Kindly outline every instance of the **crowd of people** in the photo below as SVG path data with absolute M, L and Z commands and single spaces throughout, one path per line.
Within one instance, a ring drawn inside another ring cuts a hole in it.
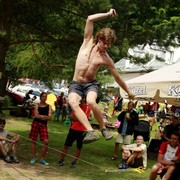
M 118 118 L 120 125 L 117 129 L 118 133 L 115 142 L 114 153 L 110 160 L 116 160 L 121 158 L 120 162 L 117 166 L 118 169 L 122 169 L 142 167 L 146 170 L 148 161 L 147 158 L 147 145 L 144 141 L 144 138 L 142 134 L 137 135 L 135 142 L 132 143 L 133 135 L 135 126 L 146 116 L 142 116 L 144 110 L 144 106 L 139 112 L 137 104 L 132 101 L 129 101 L 126 109 L 122 109 L 119 113 Z M 164 179 L 170 179 L 170 177 L 176 177 L 173 172 L 176 172 L 176 169 L 179 168 L 178 163 L 177 163 L 180 159 L 180 147 L 179 142 L 180 134 L 180 119 L 177 113 L 175 115 L 173 106 L 172 113 L 168 118 L 171 123 L 163 125 L 163 131 L 161 128 L 161 138 L 162 142 L 159 148 L 158 153 L 157 163 L 153 165 L 149 177 L 150 180 L 155 180 L 158 174 Z M 29 137 L 32 141 L 32 158 L 30 163 L 36 163 L 37 159 L 36 154 L 36 143 L 38 136 L 43 143 L 40 158 L 40 163 L 44 165 L 50 165 L 45 159 L 48 148 L 48 130 L 47 125 L 48 121 L 53 118 L 52 109 L 50 105 L 46 103 L 47 97 L 47 93 L 43 92 L 40 96 L 40 103 L 35 104 L 34 117 L 29 135 Z M 64 146 L 61 151 L 59 161 L 59 166 L 64 166 L 64 160 L 69 148 L 72 147 L 73 143 L 76 141 L 77 148 L 75 152 L 74 158 L 69 167 L 76 167 L 76 162 L 80 156 L 83 144 L 88 142 L 84 141 L 86 129 L 83 124 L 78 121 L 73 111 L 71 111 L 70 117 L 71 125 L 65 141 Z M 10 132 L 4 129 L 6 122 L 5 118 L 0 118 L 0 151 L 5 162 L 10 163 L 19 163 L 16 153 L 19 141 L 19 135 L 15 134 L 14 132 Z M 91 110 L 90 106 L 86 103 L 86 97 L 83 97 L 79 105 L 88 118 L 90 116 Z M 108 111 L 108 107 L 106 105 L 102 111 L 102 115 L 105 122 L 111 122 L 113 126 L 113 122 L 110 120 L 112 117 Z M 162 117 L 156 117 L 156 122 L 159 121 L 159 124 L 162 125 Z M 119 147 L 121 144 L 122 154 L 120 155 Z M 147 114 L 150 119 L 152 118 L 151 114 Z M 159 113 L 155 112 L 154 115 Z

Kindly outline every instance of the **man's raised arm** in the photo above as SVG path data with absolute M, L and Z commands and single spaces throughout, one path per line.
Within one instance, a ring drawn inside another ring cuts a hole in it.
M 86 23 L 84 35 L 84 39 L 89 40 L 92 38 L 93 32 L 93 23 L 100 20 L 110 17 L 112 17 L 116 15 L 116 13 L 115 9 L 111 9 L 106 13 L 99 13 L 91 15 L 89 15 L 86 21 Z

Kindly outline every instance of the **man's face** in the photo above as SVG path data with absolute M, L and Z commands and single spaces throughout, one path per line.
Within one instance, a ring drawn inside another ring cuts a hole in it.
M 173 134 L 172 134 L 170 138 L 170 143 L 172 147 L 176 147 L 179 143 L 179 141 L 178 136 L 177 136 Z
M 174 124 L 175 126 L 178 122 L 178 118 L 177 118 L 173 116 L 171 118 L 173 126 Z
M 109 40 L 105 41 L 101 40 L 99 40 L 98 47 L 101 52 L 105 52 L 110 46 L 111 45 L 111 41 Z
M 133 105 L 134 104 L 130 103 L 128 105 L 128 110 L 131 111 L 133 110 Z
M 141 145 L 143 142 L 143 137 L 141 136 L 137 136 L 136 140 L 136 144 L 139 145 Z

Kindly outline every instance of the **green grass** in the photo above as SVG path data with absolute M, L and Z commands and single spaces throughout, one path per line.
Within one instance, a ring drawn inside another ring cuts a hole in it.
M 116 169 L 116 167 L 119 163 L 119 160 L 115 161 L 110 161 L 109 159 L 113 154 L 114 145 L 117 132 L 113 130 L 114 134 L 114 138 L 110 141 L 106 141 L 101 135 L 101 139 L 96 142 L 90 143 L 92 144 L 87 144 L 83 146 L 82 153 L 78 162 L 76 168 L 70 168 L 69 165 L 72 160 L 72 157 L 76 148 L 75 143 L 72 148 L 69 150 L 68 155 L 65 160 L 65 164 L 63 167 L 59 167 L 57 163 L 59 159 L 60 150 L 62 149 L 67 133 L 68 133 L 69 125 L 64 125 L 61 121 L 61 124 L 53 121 L 48 122 L 49 138 L 49 149 L 47 154 L 46 159 L 50 164 L 51 171 L 58 173 L 58 178 L 60 178 L 62 173 L 64 175 L 68 174 L 77 179 L 90 179 L 94 180 L 95 179 L 102 180 L 106 179 L 111 180 L 121 179 L 122 180 L 148 180 L 150 170 L 152 166 L 156 161 L 156 154 L 151 153 L 148 157 L 148 166 L 144 173 L 131 172 L 113 173 L 105 173 L 105 169 Z M 7 115 L 7 111 L 4 111 L 6 115 L 7 122 L 6 127 L 7 130 L 13 131 L 21 135 L 21 138 L 17 154 L 19 158 L 20 162 L 30 165 L 29 161 L 31 160 L 31 143 L 27 137 L 31 126 L 32 119 L 24 118 L 20 118 L 12 117 Z M 37 155 L 41 154 L 40 153 L 41 147 L 40 141 L 38 141 L 37 150 Z M 35 166 L 38 168 L 40 168 L 38 163 L 30 166 Z

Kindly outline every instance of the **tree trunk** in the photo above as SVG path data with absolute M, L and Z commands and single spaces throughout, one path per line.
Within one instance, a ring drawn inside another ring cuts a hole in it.
M 10 29 L 11 31 L 11 24 L 12 10 L 13 0 L 1 0 L 0 5 L 0 100 L 5 96 L 6 92 L 6 86 L 8 78 L 7 72 L 6 69 L 6 62 L 5 64 L 6 56 L 9 48 L 9 44 L 11 35 Z M 2 113 L 2 103 L 0 103 L 0 113 Z

